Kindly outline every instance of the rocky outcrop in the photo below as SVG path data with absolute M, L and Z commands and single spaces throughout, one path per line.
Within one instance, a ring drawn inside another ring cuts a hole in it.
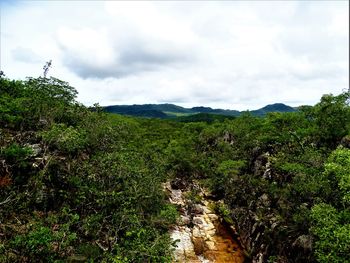
M 350 135 L 348 135 L 344 136 L 341 140 L 340 145 L 346 148 L 350 149 Z
M 279 223 L 275 217 L 266 215 L 269 217 L 265 219 L 267 220 L 262 220 L 253 212 L 243 208 L 237 208 L 232 210 L 232 216 L 235 220 L 235 221 L 242 245 L 246 250 L 251 257 L 251 262 L 258 263 L 267 262 L 267 256 L 269 248 L 266 235 L 266 230 L 273 231 L 274 229 Z
M 255 159 L 254 164 L 253 170 L 255 176 L 261 176 L 266 179 L 271 179 L 271 163 L 269 159 L 270 157 L 269 151 L 265 153 L 260 155 Z
M 201 190 L 199 194 L 202 199 L 200 202 L 194 202 L 185 197 L 190 195 L 191 188 L 199 189 L 198 185 L 192 185 L 186 188 L 178 189 L 173 189 L 172 184 L 168 183 L 163 186 L 168 193 L 170 202 L 178 206 L 181 215 L 178 223 L 171 231 L 171 237 L 176 243 L 174 250 L 174 258 L 175 262 L 225 262 L 240 263 L 244 262 L 244 254 L 238 242 L 233 238 L 234 234 L 233 230 L 229 227 L 224 225 L 211 208 L 211 203 L 207 200 L 205 200 L 205 196 Z

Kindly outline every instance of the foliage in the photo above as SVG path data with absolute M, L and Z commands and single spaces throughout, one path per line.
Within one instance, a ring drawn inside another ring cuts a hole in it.
M 1 149 L 0 153 L 1 157 L 6 159 L 10 164 L 17 164 L 21 163 L 27 159 L 29 155 L 33 152 L 32 151 L 29 147 L 22 147 L 15 143 L 13 143 L 5 148 Z
M 312 117 L 314 122 L 317 127 L 316 134 L 315 134 L 318 138 L 320 144 L 328 146 L 333 147 L 339 143 L 342 137 L 343 137 L 347 134 L 349 130 L 350 120 L 350 110 L 347 104 L 347 99 L 348 101 L 350 93 L 343 93 L 337 96 L 328 95 L 324 95 L 321 100 L 312 110 Z
M 329 185 L 329 190 L 328 194 L 332 196 L 331 198 L 326 198 L 332 203 L 328 204 L 324 203 L 317 204 L 312 208 L 311 215 L 314 224 L 311 229 L 317 238 L 315 252 L 317 258 L 319 262 L 350 262 L 348 256 L 350 253 L 350 212 L 349 208 L 350 186 L 350 150 L 341 147 L 332 152 L 327 161 L 323 175 Z
M 347 207 L 350 203 L 350 150 L 341 148 L 338 148 L 333 152 L 328 159 L 328 161 L 325 165 L 324 177 L 328 180 L 337 183 L 338 187 L 332 187 L 331 191 L 335 192 L 339 191 L 339 195 L 341 195 L 340 201 Z
M 73 127 L 72 126 L 68 127 L 64 124 L 54 124 L 50 129 L 50 130 L 42 132 L 42 137 L 44 142 L 55 147 L 63 152 L 71 153 L 75 153 L 80 150 L 84 148 L 86 144 L 86 137 L 85 132 L 87 131 L 82 130 L 80 131 Z
M 342 219 L 344 211 L 340 214 L 333 206 L 326 204 L 318 204 L 313 207 L 311 214 L 315 224 L 312 228 L 312 232 L 316 235 L 317 238 L 315 252 L 318 262 L 350 262 L 349 258 L 350 248 L 350 224 L 348 220 L 345 224 Z M 347 210 L 346 213 L 350 213 Z
M 75 102 L 77 91 L 67 83 L 54 78 L 30 78 L 25 81 L 12 81 L 1 77 L 1 103 L 1 115 L 2 133 L 0 158 L 4 177 L 1 173 L 0 207 L 2 212 L 0 218 L 0 227 L 1 261 L 25 261 L 36 262 L 44 260 L 50 262 L 83 260 L 104 261 L 143 262 L 148 261 L 161 262 L 170 261 L 170 240 L 168 229 L 177 219 L 177 211 L 173 206 L 167 203 L 160 184 L 166 180 L 165 160 L 163 154 L 169 131 L 163 134 L 162 127 L 157 127 L 158 123 L 151 128 L 160 129 L 156 136 L 148 131 L 150 122 L 136 121 L 130 118 L 109 115 L 97 110 L 90 110 Z M 154 142 L 155 137 L 159 141 L 161 148 Z M 173 127 L 164 125 L 164 131 Z

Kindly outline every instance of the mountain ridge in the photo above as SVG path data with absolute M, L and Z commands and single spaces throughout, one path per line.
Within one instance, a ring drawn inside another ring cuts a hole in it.
M 214 109 L 210 107 L 200 106 L 189 108 L 182 107 L 174 104 L 166 103 L 164 104 L 144 104 L 122 105 L 116 105 L 104 106 L 103 108 L 106 112 L 119 114 L 124 115 L 137 116 L 141 117 L 162 118 L 173 118 L 187 116 L 203 113 L 208 114 L 230 116 L 236 117 L 245 112 L 249 112 L 256 116 L 263 116 L 271 112 L 292 112 L 296 111 L 296 109 L 283 103 L 277 103 L 269 104 L 259 109 L 249 111 L 242 111 L 216 108 Z

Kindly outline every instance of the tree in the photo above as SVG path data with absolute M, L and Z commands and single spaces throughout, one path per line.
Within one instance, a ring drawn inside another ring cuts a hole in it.
M 315 251 L 316 256 L 319 262 L 350 262 L 349 256 L 350 254 L 350 211 L 349 207 L 350 201 L 350 150 L 348 149 L 339 148 L 332 153 L 327 161 L 323 175 L 330 185 L 329 194 L 332 196 L 330 204 L 323 203 L 315 205 L 311 211 L 311 217 L 313 220 L 313 226 L 311 229 L 312 233 L 316 236 Z
M 313 119 L 317 127 L 316 135 L 319 144 L 324 146 L 335 147 L 340 141 L 343 137 L 349 133 L 350 125 L 350 108 L 347 102 L 349 97 L 349 93 L 345 92 L 337 96 L 329 95 L 324 95 L 319 103 L 314 106 L 313 111 Z

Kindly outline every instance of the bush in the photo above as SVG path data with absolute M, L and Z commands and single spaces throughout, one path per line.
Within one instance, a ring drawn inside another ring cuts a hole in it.
M 68 127 L 63 124 L 54 124 L 50 130 L 41 133 L 43 139 L 48 145 L 52 146 L 65 153 L 73 154 L 78 152 L 86 147 L 86 134 L 84 130 L 79 130 L 73 127 Z
M 17 144 L 18 143 L 14 143 L 4 148 L 2 148 L 0 152 L 0 156 L 6 160 L 9 164 L 16 164 L 20 166 L 24 164 L 24 162 L 32 153 L 32 149 L 28 147 L 23 147 Z

